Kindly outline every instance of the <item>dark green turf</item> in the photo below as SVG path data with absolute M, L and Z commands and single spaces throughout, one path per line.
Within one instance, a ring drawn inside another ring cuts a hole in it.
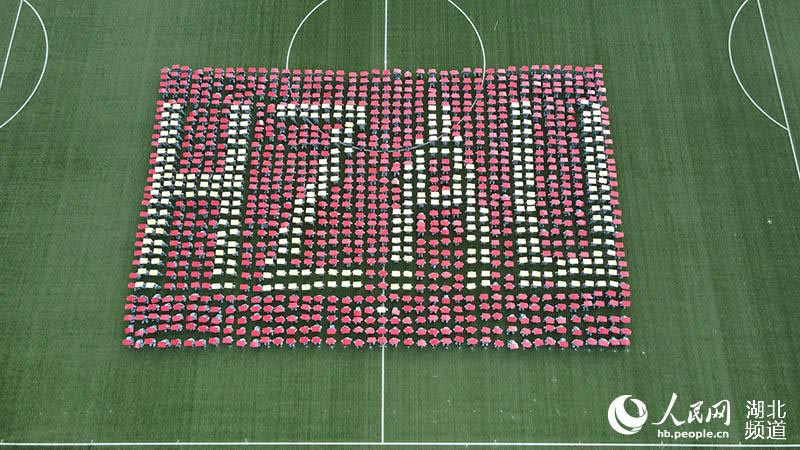
M 647 402 L 653 416 L 659 417 L 672 392 L 678 392 L 682 415 L 691 401 L 730 399 L 734 408 L 728 443 L 744 440 L 745 400 L 781 398 L 788 406 L 787 441 L 800 444 L 800 395 L 797 324 L 800 257 L 800 189 L 787 134 L 758 113 L 740 91 L 728 65 L 727 30 L 740 0 L 533 1 L 461 0 L 483 36 L 490 67 L 533 63 L 603 64 L 617 152 L 633 298 L 633 345 L 629 352 L 531 352 L 386 350 L 386 440 L 391 441 L 565 441 L 658 442 L 652 425 L 633 437 L 618 436 L 607 426 L 606 409 L 613 397 L 628 393 Z M 176 63 L 197 66 L 283 66 L 291 32 L 316 1 L 31 0 L 45 19 L 50 37 L 50 59 L 42 87 L 22 114 L 0 132 L 0 439 L 7 441 L 201 441 L 208 440 L 377 441 L 380 437 L 380 354 L 379 350 L 158 351 L 132 352 L 121 349 L 123 305 L 145 172 L 160 66 Z M 295 43 L 292 66 L 353 69 L 383 66 L 383 2 L 378 0 L 332 0 L 310 19 Z M 389 65 L 404 68 L 478 66 L 481 56 L 467 22 L 443 0 L 390 0 Z M 794 0 L 762 0 L 792 130 L 800 137 L 800 12 Z M 751 95 L 775 117 L 783 120 L 755 0 L 741 14 L 733 41 L 737 68 Z M 0 99 L 0 112 L 6 115 L 27 96 L 42 64 L 42 37 L 32 13 L 24 9 Z M 0 17 L 0 49 L 6 44 L 9 19 Z M 14 10 L 16 0 L 2 0 L 1 13 Z

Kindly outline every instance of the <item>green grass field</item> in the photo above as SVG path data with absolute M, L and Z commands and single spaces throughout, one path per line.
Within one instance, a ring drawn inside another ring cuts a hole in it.
M 673 442 L 730 444 L 745 441 L 745 401 L 781 399 L 787 406 L 786 443 L 800 444 L 800 315 L 797 305 L 800 288 L 800 181 L 787 133 L 754 109 L 735 80 L 728 58 L 728 30 L 741 0 L 623 0 L 583 1 L 460 0 L 483 37 L 489 67 L 534 64 L 603 65 L 617 155 L 633 301 L 633 344 L 629 351 L 385 350 L 385 442 L 572 442 L 659 443 L 653 426 L 633 436 L 617 435 L 605 417 L 610 400 L 625 393 L 646 401 L 653 421 L 659 420 L 673 391 L 679 398 L 675 413 L 685 418 L 689 402 L 730 399 L 732 416 L 728 439 Z M 176 63 L 194 66 L 283 66 L 292 32 L 317 1 L 29 0 L 44 19 L 49 39 L 47 70 L 36 94 L 23 111 L 0 131 L 0 438 L 5 442 L 139 442 L 210 441 L 379 442 L 381 438 L 381 351 L 347 349 L 130 351 L 122 348 L 124 302 L 140 201 L 145 179 L 160 67 Z M 384 2 L 379 0 L 331 0 L 310 18 L 294 43 L 291 66 L 359 70 L 384 66 Z M 388 66 L 456 68 L 480 65 L 481 53 L 469 23 L 444 0 L 389 0 Z M 794 0 L 761 0 L 789 124 L 797 142 L 800 132 L 800 9 Z M 744 86 L 761 106 L 781 123 L 784 118 L 756 0 L 742 10 L 732 36 L 732 56 Z M 36 84 L 44 57 L 44 35 L 28 5 L 22 7 L 0 94 L 0 124 L 18 108 Z M 5 55 L 19 1 L 0 0 L 0 59 Z

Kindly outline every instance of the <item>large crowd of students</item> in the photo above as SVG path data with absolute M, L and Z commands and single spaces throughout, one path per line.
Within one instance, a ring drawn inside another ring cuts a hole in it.
M 197 69 L 177 66 L 162 69 L 153 144 L 126 306 L 124 345 L 132 348 L 202 347 L 231 344 L 240 347 L 485 347 L 515 349 L 539 348 L 624 347 L 630 345 L 628 276 L 622 243 L 616 173 L 601 67 L 531 66 L 489 69 L 345 72 L 328 70 L 286 70 L 257 68 Z

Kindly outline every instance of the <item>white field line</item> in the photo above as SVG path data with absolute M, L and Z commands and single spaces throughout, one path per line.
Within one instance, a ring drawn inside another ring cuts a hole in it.
M 388 0 L 384 0 L 384 45 L 383 62 L 384 70 L 387 70 L 388 62 L 388 4 Z
M 385 345 L 381 347 L 381 443 L 385 442 Z
M 476 26 L 470 17 L 452 0 L 447 0 L 450 4 L 456 8 L 467 20 L 472 28 L 478 40 L 481 49 L 482 57 L 482 85 L 485 78 L 486 64 L 487 66 L 486 57 L 486 53 L 483 41 L 481 36 Z M 470 109 L 471 111 L 477 101 L 477 98 L 473 103 Z
M 285 68 L 289 69 L 290 58 L 294 42 L 299 32 L 304 24 L 315 11 L 329 0 L 321 0 L 315 7 L 311 9 L 301 21 L 296 28 L 289 43 L 286 57 Z
M 786 127 L 786 130 L 789 136 L 790 144 L 795 164 L 796 171 L 799 179 L 800 179 L 800 162 L 799 164 L 792 132 L 789 122 L 788 116 L 777 71 L 772 49 L 766 26 L 761 4 L 760 0 L 757 0 L 757 4 L 766 42 L 767 44 L 773 72 L 782 110 Z
M 778 126 L 788 131 L 788 127 L 775 119 L 769 114 L 753 99 L 744 86 L 735 67 L 732 54 L 732 35 L 736 21 L 740 13 L 749 0 L 744 0 L 739 7 L 733 17 L 730 26 L 728 36 L 728 52 L 730 65 L 737 82 L 740 88 L 749 100 L 761 113 Z
M 15 34 L 18 24 L 18 22 L 23 3 L 24 0 L 20 0 L 18 7 L 9 42 L 4 61 L 2 68 L 2 72 L 0 72 L 0 90 L 2 90 L 2 87 L 6 70 L 14 40 Z
M 265 442 L 255 441 L 233 442 L 119 442 L 32 442 L 28 443 L 10 442 L 0 442 L 0 446 L 17 447 L 169 447 L 195 446 L 200 447 L 232 447 L 237 446 L 288 447 L 420 447 L 604 447 L 617 448 L 626 447 L 649 448 L 800 448 L 800 444 L 773 444 L 769 443 L 747 444 L 740 443 L 730 444 L 676 443 L 584 442 L 429 442 L 347 442 L 334 441 L 326 442 L 322 441 L 302 442 Z
M 27 105 L 36 93 L 43 79 L 47 67 L 49 55 L 49 40 L 46 27 L 42 18 L 38 12 L 28 0 L 22 0 L 33 12 L 36 16 L 41 26 L 44 35 L 45 51 L 44 60 L 41 72 L 33 90 L 21 106 L 6 120 L 0 124 L 0 129 L 1 129 L 17 116 Z

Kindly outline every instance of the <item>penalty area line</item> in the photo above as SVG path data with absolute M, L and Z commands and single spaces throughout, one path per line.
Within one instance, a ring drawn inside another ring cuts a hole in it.
M 730 24 L 728 36 L 727 46 L 730 66 L 737 83 L 741 90 L 752 104 L 767 118 L 782 129 L 787 130 L 786 126 L 778 121 L 765 111 L 752 97 L 743 84 L 740 78 L 733 59 L 732 43 L 733 33 L 739 15 L 750 0 L 743 0 L 733 17 Z
M 796 149 L 792 132 L 790 125 L 782 91 L 770 41 L 767 30 L 760 0 L 756 0 L 767 46 L 771 63 L 772 69 L 779 98 L 784 118 L 785 128 L 789 136 L 789 140 L 799 181 L 800 179 L 800 163 L 797 156 Z
M 18 24 L 20 14 L 24 0 L 20 0 L 16 14 L 7 50 L 5 56 L 4 62 L 2 68 L 2 72 L 0 72 L 0 90 L 2 90 L 2 87 L 12 47 L 16 31 Z
M 22 0 L 22 2 L 29 7 L 36 17 L 42 29 L 44 40 L 44 60 L 42 66 L 42 68 L 34 88 L 22 104 L 13 114 L 0 124 L 0 130 L 4 127 L 16 117 L 28 104 L 34 96 L 41 84 L 46 71 L 49 57 L 49 39 L 47 30 L 44 21 L 39 13 L 33 5 L 27 0 Z

